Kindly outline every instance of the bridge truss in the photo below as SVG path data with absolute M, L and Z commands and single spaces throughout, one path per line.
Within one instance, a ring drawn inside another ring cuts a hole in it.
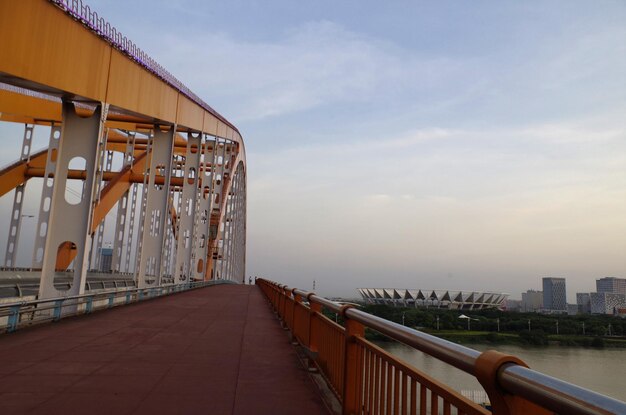
M 19 249 L 32 249 L 32 262 L 26 268 L 40 271 L 39 299 L 83 294 L 88 271 L 97 270 L 128 276 L 140 288 L 213 280 L 244 281 L 245 271 L 246 223 L 246 161 L 243 141 L 238 129 L 219 114 L 80 1 L 36 0 L 27 2 L 0 2 L 0 122 L 16 122 L 24 125 L 21 150 L 14 163 L 0 171 L 0 196 L 13 197 L 4 263 L 4 270 L 16 268 Z M 35 178 L 41 182 L 34 247 L 19 246 L 27 186 Z M 32 152 L 35 128 L 45 130 L 49 136 L 47 149 Z M 110 248 L 105 248 L 105 234 L 113 234 Z

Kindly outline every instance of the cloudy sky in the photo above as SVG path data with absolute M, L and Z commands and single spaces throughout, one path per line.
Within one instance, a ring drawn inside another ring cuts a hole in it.
M 91 0 L 87 3 L 240 128 L 245 139 L 248 158 L 248 273 L 309 290 L 315 279 L 319 293 L 354 297 L 356 286 L 504 291 L 519 299 L 525 289 L 541 289 L 541 276 L 566 276 L 569 302 L 575 302 L 574 292 L 595 290 L 595 278 L 626 275 L 626 5 L 621 1 L 436 1 L 309 1 Z

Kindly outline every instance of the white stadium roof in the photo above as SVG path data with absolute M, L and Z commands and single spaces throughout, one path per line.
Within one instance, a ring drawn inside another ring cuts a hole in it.
M 413 289 L 381 288 L 358 288 L 358 291 L 365 301 L 370 304 L 384 304 L 396 306 L 413 307 L 427 307 L 470 310 L 489 308 L 499 308 L 503 306 L 509 294 L 502 293 L 471 291 L 435 290 Z

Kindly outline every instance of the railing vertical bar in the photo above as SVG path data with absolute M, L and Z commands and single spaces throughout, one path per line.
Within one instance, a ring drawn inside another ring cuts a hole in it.
M 364 388 L 363 384 L 365 379 L 364 380 L 365 363 L 364 348 L 362 345 L 358 345 L 357 352 L 357 372 L 358 376 L 356 385 L 357 389 L 357 403 L 358 413 L 362 413 L 363 409 L 364 393 Z
M 411 394 L 411 409 L 410 414 L 413 415 L 417 415 L 418 411 L 418 410 L 417 387 L 418 383 L 416 379 L 412 377 L 410 378 Z
M 387 371 L 387 364 L 383 357 L 380 357 L 380 366 L 381 386 L 379 391 L 380 395 L 379 409 L 380 413 L 385 413 L 386 409 L 386 401 L 387 379 L 386 375 Z
M 368 388 L 367 407 L 367 413 L 369 414 L 373 413 L 374 401 L 374 356 L 371 350 L 368 350 L 367 353 L 369 357 L 369 366 L 368 371 L 369 373 L 367 377 L 368 379 L 368 383 L 367 390 Z
M 330 350 L 329 353 L 333 358 L 333 364 L 335 371 L 334 370 L 335 380 L 341 391 L 343 383 L 341 381 L 341 368 L 339 367 L 340 363 L 340 354 L 334 353 Z M 333 344 L 341 344 L 340 349 L 343 350 L 343 342 L 341 342 L 341 337 L 337 332 L 333 336 L 335 340 Z M 343 389 L 342 394 L 343 399 L 347 399 L 343 394 Z
M 393 373 L 393 369 L 391 364 L 387 361 L 385 361 L 386 367 L 386 414 L 391 414 L 392 407 L 392 403 Z
M 439 403 L 439 397 L 436 393 L 431 390 L 430 392 L 431 398 L 431 415 L 438 415 Z
M 380 356 L 375 354 L 374 357 L 374 394 L 373 398 L 374 404 L 372 408 L 372 413 L 377 414 L 380 402 L 379 396 L 380 394 L 380 385 L 381 381 L 380 376 Z
M 394 409 L 393 411 L 394 415 L 398 415 L 399 413 L 400 399 L 400 373 L 401 371 L 397 368 L 395 368 L 394 371 Z
M 373 366 L 372 357 L 372 351 L 367 349 L 367 399 L 365 409 L 368 414 L 372 414 L 372 380 L 373 376 L 372 371 Z
M 401 410 L 402 415 L 407 415 L 408 411 L 408 388 L 407 381 L 410 379 L 408 375 L 403 373 L 402 380 L 402 412 Z
M 427 407 L 427 389 L 425 385 L 421 384 L 420 385 L 420 415 L 426 415 Z

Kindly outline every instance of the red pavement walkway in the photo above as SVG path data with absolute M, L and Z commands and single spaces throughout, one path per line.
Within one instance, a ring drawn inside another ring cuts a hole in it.
M 39 414 L 295 414 L 301 415 L 329 413 L 308 373 L 301 365 L 285 334 L 258 288 L 254 286 L 220 285 L 178 294 L 19 331 L 8 335 L 0 335 L 0 414 L 34 413 Z

